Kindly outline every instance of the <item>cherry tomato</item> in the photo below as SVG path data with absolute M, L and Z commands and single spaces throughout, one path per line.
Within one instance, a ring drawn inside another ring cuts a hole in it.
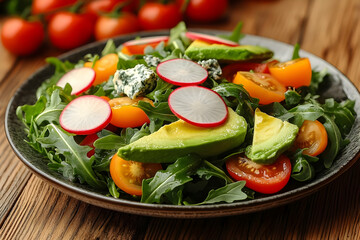
M 245 72 L 239 71 L 236 75 L 233 81 L 233 83 L 237 84 L 241 84 L 249 93 L 251 97 L 258 98 L 260 104 L 269 104 L 275 102 L 280 102 L 284 100 L 285 96 L 286 88 L 281 84 L 273 77 L 269 74 L 263 73 L 259 73 Z
M 118 187 L 125 192 L 132 195 L 141 196 L 142 194 L 142 180 L 153 177 L 157 171 L 162 170 L 161 164 L 157 163 L 144 163 L 132 161 L 128 161 L 121 158 L 116 154 L 112 158 L 110 165 L 110 174 L 113 180 Z
M 30 22 L 20 18 L 10 18 L 5 21 L 1 30 L 1 40 L 4 47 L 9 51 L 14 54 L 19 55 L 28 55 L 35 52 L 41 45 L 44 39 L 45 34 L 43 24 L 39 21 Z
M 117 54 L 113 53 L 105 55 L 95 62 L 95 63 L 93 68 L 96 74 L 95 80 L 93 84 L 93 86 L 95 86 L 99 84 L 108 80 L 110 76 L 114 74 L 116 72 L 117 68 L 117 64 L 119 59 Z M 87 67 L 91 68 L 93 64 L 92 62 L 86 62 L 83 67 Z
M 315 120 L 316 121 L 305 120 L 299 130 L 298 134 L 294 143 L 294 147 L 304 149 L 303 153 L 312 156 L 316 156 L 323 152 L 324 151 L 326 147 L 328 142 L 328 138 L 327 133 L 325 128 L 319 121 Z
M 186 16 L 192 20 L 205 22 L 208 21 L 214 21 L 220 19 L 225 13 L 227 9 L 228 5 L 228 0 L 190 0 L 185 12 Z M 177 3 L 182 5 L 185 0 L 177 0 Z
M 263 165 L 255 163 L 242 154 L 238 154 L 231 157 L 226 161 L 226 166 L 227 170 L 231 177 L 237 180 L 246 180 L 246 187 L 258 192 L 266 194 L 270 194 L 275 193 L 279 191 L 288 183 L 291 173 L 291 163 L 288 157 L 281 155 L 276 161 L 276 162 L 270 165 Z
M 226 66 L 222 69 L 222 76 L 228 80 L 228 81 L 232 82 L 235 76 L 238 71 L 253 71 L 257 73 L 270 73 L 269 69 L 269 65 L 279 62 L 276 60 L 272 60 L 274 61 L 263 63 L 243 62 L 230 64 Z
M 99 14 L 111 12 L 115 7 L 121 4 L 123 4 L 128 1 L 126 0 L 98 0 L 94 1 L 91 1 L 84 6 L 84 11 L 89 14 L 94 18 L 96 19 L 101 15 Z M 139 4 L 139 0 L 132 0 L 126 5 L 121 9 L 124 11 L 129 11 L 127 12 L 135 11 L 137 8 Z
M 86 43 L 91 39 L 93 32 L 94 27 L 94 23 L 88 15 L 84 14 L 79 14 L 68 12 L 58 12 L 53 15 L 49 22 L 48 27 L 48 31 L 50 40 L 53 45 L 58 48 L 66 50 L 81 46 Z
M 141 109 L 137 107 L 138 101 L 144 101 L 153 104 L 150 99 L 140 97 L 134 100 L 127 97 L 122 97 L 118 98 L 110 99 L 109 103 L 111 107 L 112 111 L 112 118 L 110 123 L 118 127 L 124 128 L 131 127 L 131 128 L 141 126 L 145 123 L 149 123 L 150 121 L 148 117 L 145 112 Z
M 135 32 L 139 30 L 139 24 L 137 18 L 134 14 L 125 12 L 123 12 L 119 17 L 115 18 L 106 16 L 102 16 L 97 19 L 95 26 L 95 36 L 96 40 L 101 40 L 110 38 L 123 34 L 131 33 Z
M 310 62 L 308 58 L 300 58 L 286 62 L 274 64 L 269 67 L 270 74 L 276 78 L 279 82 L 286 86 L 289 86 L 297 88 L 303 86 L 309 86 L 311 82 L 312 72 L 311 66 Z
M 182 15 L 179 7 L 175 4 L 164 4 L 153 2 L 155 3 L 150 2 L 143 5 L 138 14 L 139 21 L 141 26 L 144 30 L 167 29 L 171 28 L 178 24 L 182 19 Z
M 80 142 L 81 147 L 82 146 L 90 146 L 92 148 L 87 154 L 87 155 L 89 158 L 93 155 L 95 154 L 94 145 L 93 145 L 95 141 L 99 138 L 96 133 L 88 135 Z
M 146 37 L 139 40 L 132 40 L 124 43 L 121 52 L 128 55 L 144 54 L 144 51 L 147 46 L 150 46 L 154 48 L 161 42 L 165 42 L 165 44 L 166 44 L 169 38 L 168 36 L 161 36 L 157 37 Z
M 61 8 L 70 6 L 76 3 L 78 1 L 76 0 L 33 0 L 32 3 L 32 14 L 34 15 L 44 13 L 56 12 L 54 11 L 57 10 Z

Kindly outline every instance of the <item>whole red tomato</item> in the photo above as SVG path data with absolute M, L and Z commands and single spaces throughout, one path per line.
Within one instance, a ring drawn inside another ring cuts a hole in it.
M 78 14 L 70 12 L 58 12 L 53 15 L 48 24 L 48 32 L 51 43 L 56 47 L 62 49 L 66 50 L 78 47 L 88 42 L 91 38 L 93 34 L 94 28 L 94 23 L 90 17 L 86 14 Z
M 96 40 L 99 40 L 106 39 L 114 37 L 118 35 L 130 33 L 135 32 L 139 30 L 139 25 L 137 17 L 134 14 L 126 12 L 120 13 L 120 16 L 116 17 L 104 16 L 99 17 L 95 25 L 95 36 Z
M 33 0 L 32 5 L 32 13 L 33 15 L 43 13 L 48 13 L 56 10 L 60 8 L 70 6 L 76 3 L 78 1 L 76 0 Z
M 127 2 L 129 0 L 95 0 L 97 1 L 92 1 L 86 4 L 84 7 L 85 12 L 91 14 L 95 19 L 99 17 L 99 14 L 103 13 L 110 12 L 114 9 L 114 7 Z M 137 8 L 139 4 L 139 0 L 132 0 L 121 9 L 124 11 L 135 11 Z
M 182 20 L 182 15 L 179 7 L 175 4 L 163 4 L 154 2 L 154 3 L 149 2 L 143 5 L 138 14 L 139 21 L 142 29 L 146 30 L 163 29 L 173 28 L 176 24 Z
M 192 20 L 205 22 L 208 21 L 213 21 L 217 20 L 222 17 L 225 13 L 227 9 L 228 5 L 228 0 L 190 0 L 187 6 L 185 13 L 188 18 Z M 181 5 L 186 0 L 177 0 L 177 3 Z
M 1 30 L 1 40 L 4 47 L 9 51 L 17 55 L 28 55 L 35 52 L 39 48 L 43 41 L 45 35 L 44 30 L 43 24 L 39 21 L 35 21 L 31 22 L 20 18 L 10 18 L 5 21 Z

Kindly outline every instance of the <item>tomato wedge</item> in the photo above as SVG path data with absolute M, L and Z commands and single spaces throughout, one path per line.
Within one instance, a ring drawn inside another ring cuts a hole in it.
M 242 154 L 238 154 L 231 157 L 226 161 L 226 166 L 227 170 L 231 177 L 237 180 L 246 180 L 246 187 L 258 192 L 266 194 L 270 194 L 275 193 L 279 191 L 288 183 L 291 173 L 291 163 L 288 157 L 281 155 L 274 164 L 270 165 L 263 165 L 257 164 L 252 161 Z
M 93 68 L 96 74 L 95 80 L 93 84 L 93 86 L 95 86 L 102 83 L 103 82 L 107 81 L 112 74 L 113 76 L 117 69 L 117 65 L 119 58 L 117 54 L 113 53 L 106 55 L 102 57 L 97 61 L 95 63 Z M 93 64 L 92 62 L 86 62 L 83 67 L 87 67 L 91 68 Z
M 277 59 L 269 62 L 263 63 L 246 62 L 236 63 L 230 64 L 222 68 L 222 76 L 228 80 L 230 82 L 232 82 L 235 76 L 238 71 L 253 71 L 257 73 L 270 73 L 269 69 L 269 65 L 273 64 L 278 63 Z
M 308 58 L 300 58 L 281 63 L 274 64 L 269 66 L 269 70 L 271 75 L 275 78 L 281 83 L 286 86 L 289 86 L 297 88 L 303 86 L 309 86 L 311 82 L 312 72 L 311 66 L 310 62 Z
M 128 161 L 123 159 L 116 154 L 112 158 L 110 165 L 110 174 L 114 182 L 120 189 L 129 194 L 138 196 L 142 196 L 142 180 L 153 177 L 157 171 L 162 170 L 161 164 L 157 163 L 144 163 L 132 161 Z
M 99 138 L 96 133 L 88 135 L 80 142 L 80 145 L 85 146 L 90 146 L 92 149 L 87 153 L 87 157 L 89 157 L 89 158 L 93 155 L 95 154 L 94 145 L 93 145 L 95 141 Z
M 149 99 L 141 97 L 135 99 L 131 99 L 128 97 L 121 97 L 119 98 L 110 99 L 109 103 L 111 107 L 112 111 L 112 117 L 110 123 L 118 127 L 122 128 L 126 128 L 131 127 L 131 128 L 141 126 L 145 123 L 150 123 L 149 119 L 145 112 L 141 109 L 137 107 L 138 102 L 141 101 L 149 102 L 150 104 L 154 103 Z
M 144 54 L 144 51 L 147 46 L 150 46 L 154 48 L 161 42 L 163 42 L 167 43 L 168 39 L 169 41 L 169 36 L 158 36 L 156 37 L 146 37 L 136 40 L 132 40 L 124 43 L 121 52 L 125 54 L 130 55 Z
M 280 102 L 284 100 L 285 96 L 286 88 L 281 84 L 273 77 L 269 74 L 263 73 L 258 73 L 238 71 L 232 83 L 241 84 L 249 93 L 251 97 L 260 99 L 259 104 L 269 104 L 275 102 Z
M 328 143 L 328 138 L 327 133 L 325 128 L 319 121 L 315 120 L 316 121 L 305 120 L 300 128 L 296 140 L 295 138 L 294 147 L 299 148 L 305 149 L 302 153 L 312 156 L 316 156 L 318 155 L 324 151 Z

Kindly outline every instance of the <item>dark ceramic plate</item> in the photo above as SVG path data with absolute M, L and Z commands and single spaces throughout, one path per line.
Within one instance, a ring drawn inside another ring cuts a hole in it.
M 359 157 L 360 141 L 360 118 L 356 119 L 355 124 L 349 136 L 350 144 L 339 154 L 332 167 L 317 174 L 312 182 L 300 184 L 291 182 L 288 186 L 279 193 L 268 196 L 259 196 L 254 200 L 249 200 L 227 204 L 219 204 L 200 206 L 178 206 L 158 204 L 145 204 L 133 201 L 108 197 L 90 187 L 68 181 L 59 174 L 48 169 L 46 160 L 23 141 L 26 137 L 23 125 L 17 118 L 15 112 L 18 105 L 35 103 L 35 92 L 42 82 L 53 74 L 53 67 L 46 65 L 29 78 L 18 90 L 7 106 L 5 125 L 7 137 L 13 149 L 20 159 L 36 174 L 61 191 L 73 197 L 97 206 L 124 212 L 136 214 L 160 217 L 185 218 L 200 218 L 225 216 L 252 212 L 282 205 L 301 198 L 314 192 L 333 180 L 352 166 Z M 327 68 L 328 72 L 333 75 L 332 86 L 323 94 L 340 98 L 346 97 L 356 101 L 355 110 L 360 117 L 360 94 L 348 78 L 333 66 L 321 59 L 309 53 L 301 51 L 300 56 L 309 57 L 313 67 L 320 69 Z M 286 61 L 292 57 L 293 46 L 270 39 L 248 35 L 242 40 L 242 44 L 248 44 L 264 46 L 274 51 L 276 58 Z M 88 53 L 100 53 L 106 42 L 99 43 L 93 43 L 60 56 L 61 59 L 75 62 Z M 168 35 L 167 31 L 142 33 L 116 38 L 114 42 L 118 45 L 137 36 Z M 220 31 L 198 30 L 205 33 L 214 34 L 225 33 Z

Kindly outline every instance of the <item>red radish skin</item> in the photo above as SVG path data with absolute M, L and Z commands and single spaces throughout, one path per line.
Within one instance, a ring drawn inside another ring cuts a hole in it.
M 170 39 L 169 38 L 168 36 L 158 36 L 154 37 L 145 37 L 140 39 L 127 41 L 128 42 L 123 43 L 123 46 L 129 46 L 138 45 L 154 43 L 166 42 Z
M 106 127 L 109 123 L 111 119 L 112 113 L 111 108 L 108 102 L 102 98 L 92 95 L 86 95 L 77 98 L 71 101 L 64 109 L 60 115 L 59 121 L 62 128 L 70 133 L 81 135 L 87 135 L 95 133 L 101 130 Z
M 228 109 L 224 101 L 220 95 L 214 91 L 204 87 L 200 86 L 187 86 L 178 88 L 172 92 L 169 96 L 168 101 L 170 109 L 177 117 L 195 126 L 202 127 L 214 127 L 218 126 L 222 124 L 227 120 L 228 114 Z
M 156 71 L 160 78 L 167 82 L 175 85 L 182 86 L 198 85 L 206 81 L 208 74 L 207 70 L 198 64 L 192 61 L 184 59 L 173 59 L 162 62 L 158 65 Z
M 57 83 L 56 85 L 62 87 L 63 89 L 68 82 L 71 85 L 72 89 L 71 95 L 79 95 L 84 92 L 88 90 L 93 84 L 95 80 L 96 74 L 94 70 L 91 68 L 83 67 L 81 68 L 77 68 L 70 71 L 64 74 Z
M 229 46 L 239 46 L 239 44 L 235 42 L 229 40 L 223 39 L 219 37 L 214 36 L 200 33 L 190 32 L 186 32 L 185 36 L 192 40 L 201 40 L 209 43 L 216 44 L 221 44 Z

